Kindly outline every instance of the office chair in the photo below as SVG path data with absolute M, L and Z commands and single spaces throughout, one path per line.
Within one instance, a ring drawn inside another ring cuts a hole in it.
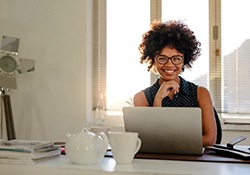
M 216 144 L 220 144 L 222 139 L 222 131 L 221 124 L 219 118 L 219 117 L 215 108 L 214 109 L 214 113 L 216 121 L 217 131 L 217 135 Z

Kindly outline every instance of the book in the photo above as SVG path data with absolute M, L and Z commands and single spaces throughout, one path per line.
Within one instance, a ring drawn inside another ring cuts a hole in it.
M 60 157 L 60 155 L 54 155 L 56 156 L 42 157 L 44 158 L 32 159 L 27 159 L 11 158 L 0 158 L 0 163 L 5 164 L 12 164 L 27 165 L 33 165 L 39 162 L 40 162 L 56 158 Z
M 47 160 L 51 158 L 57 157 L 61 155 L 61 147 L 57 145 L 54 145 L 54 143 L 49 141 L 39 141 L 19 140 L 12 140 L 8 141 L 2 140 L 0 142 L 0 163 L 24 164 L 33 164 L 40 161 Z
M 5 158 L 11 158 L 28 159 L 38 159 L 40 158 L 52 156 L 61 154 L 61 150 L 60 147 L 56 146 L 52 146 L 54 147 L 50 149 L 45 151 L 35 151 L 31 152 L 21 151 L 10 151 L 8 150 L 0 151 L 0 159 Z
M 54 143 L 50 141 L 39 141 L 21 140 L 1 140 L 0 143 L 0 151 L 7 151 L 24 152 L 41 151 L 45 150 L 49 148 L 54 145 Z

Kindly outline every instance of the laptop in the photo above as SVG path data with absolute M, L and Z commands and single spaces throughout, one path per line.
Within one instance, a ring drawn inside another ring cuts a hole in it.
M 202 123 L 201 110 L 200 108 L 186 107 L 124 107 L 123 112 L 125 131 L 130 132 L 138 132 L 142 143 L 139 153 L 157 153 L 170 154 L 193 155 L 202 155 L 204 151 L 202 144 Z

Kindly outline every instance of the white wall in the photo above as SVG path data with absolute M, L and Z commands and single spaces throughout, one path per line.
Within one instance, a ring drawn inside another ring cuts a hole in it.
M 90 117 L 91 74 L 90 49 L 90 29 L 88 23 L 90 23 L 91 5 L 91 0 L 0 0 L 0 36 L 7 35 L 20 38 L 19 57 L 35 59 L 35 72 L 18 75 L 17 82 L 18 89 L 9 91 L 11 98 L 17 139 L 37 139 L 61 141 L 65 141 L 65 133 L 72 133 L 80 131 L 86 124 L 86 117 Z

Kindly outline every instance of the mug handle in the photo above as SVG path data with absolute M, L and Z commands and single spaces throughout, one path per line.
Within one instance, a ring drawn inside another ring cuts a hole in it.
M 138 137 L 137 142 L 135 152 L 134 154 L 136 154 L 139 150 L 141 146 L 141 139 L 139 138 Z
M 102 140 L 103 138 L 104 144 L 103 151 L 105 155 L 106 150 L 107 152 L 109 141 L 108 137 L 104 132 L 100 132 L 100 133 L 96 135 L 101 136 Z

